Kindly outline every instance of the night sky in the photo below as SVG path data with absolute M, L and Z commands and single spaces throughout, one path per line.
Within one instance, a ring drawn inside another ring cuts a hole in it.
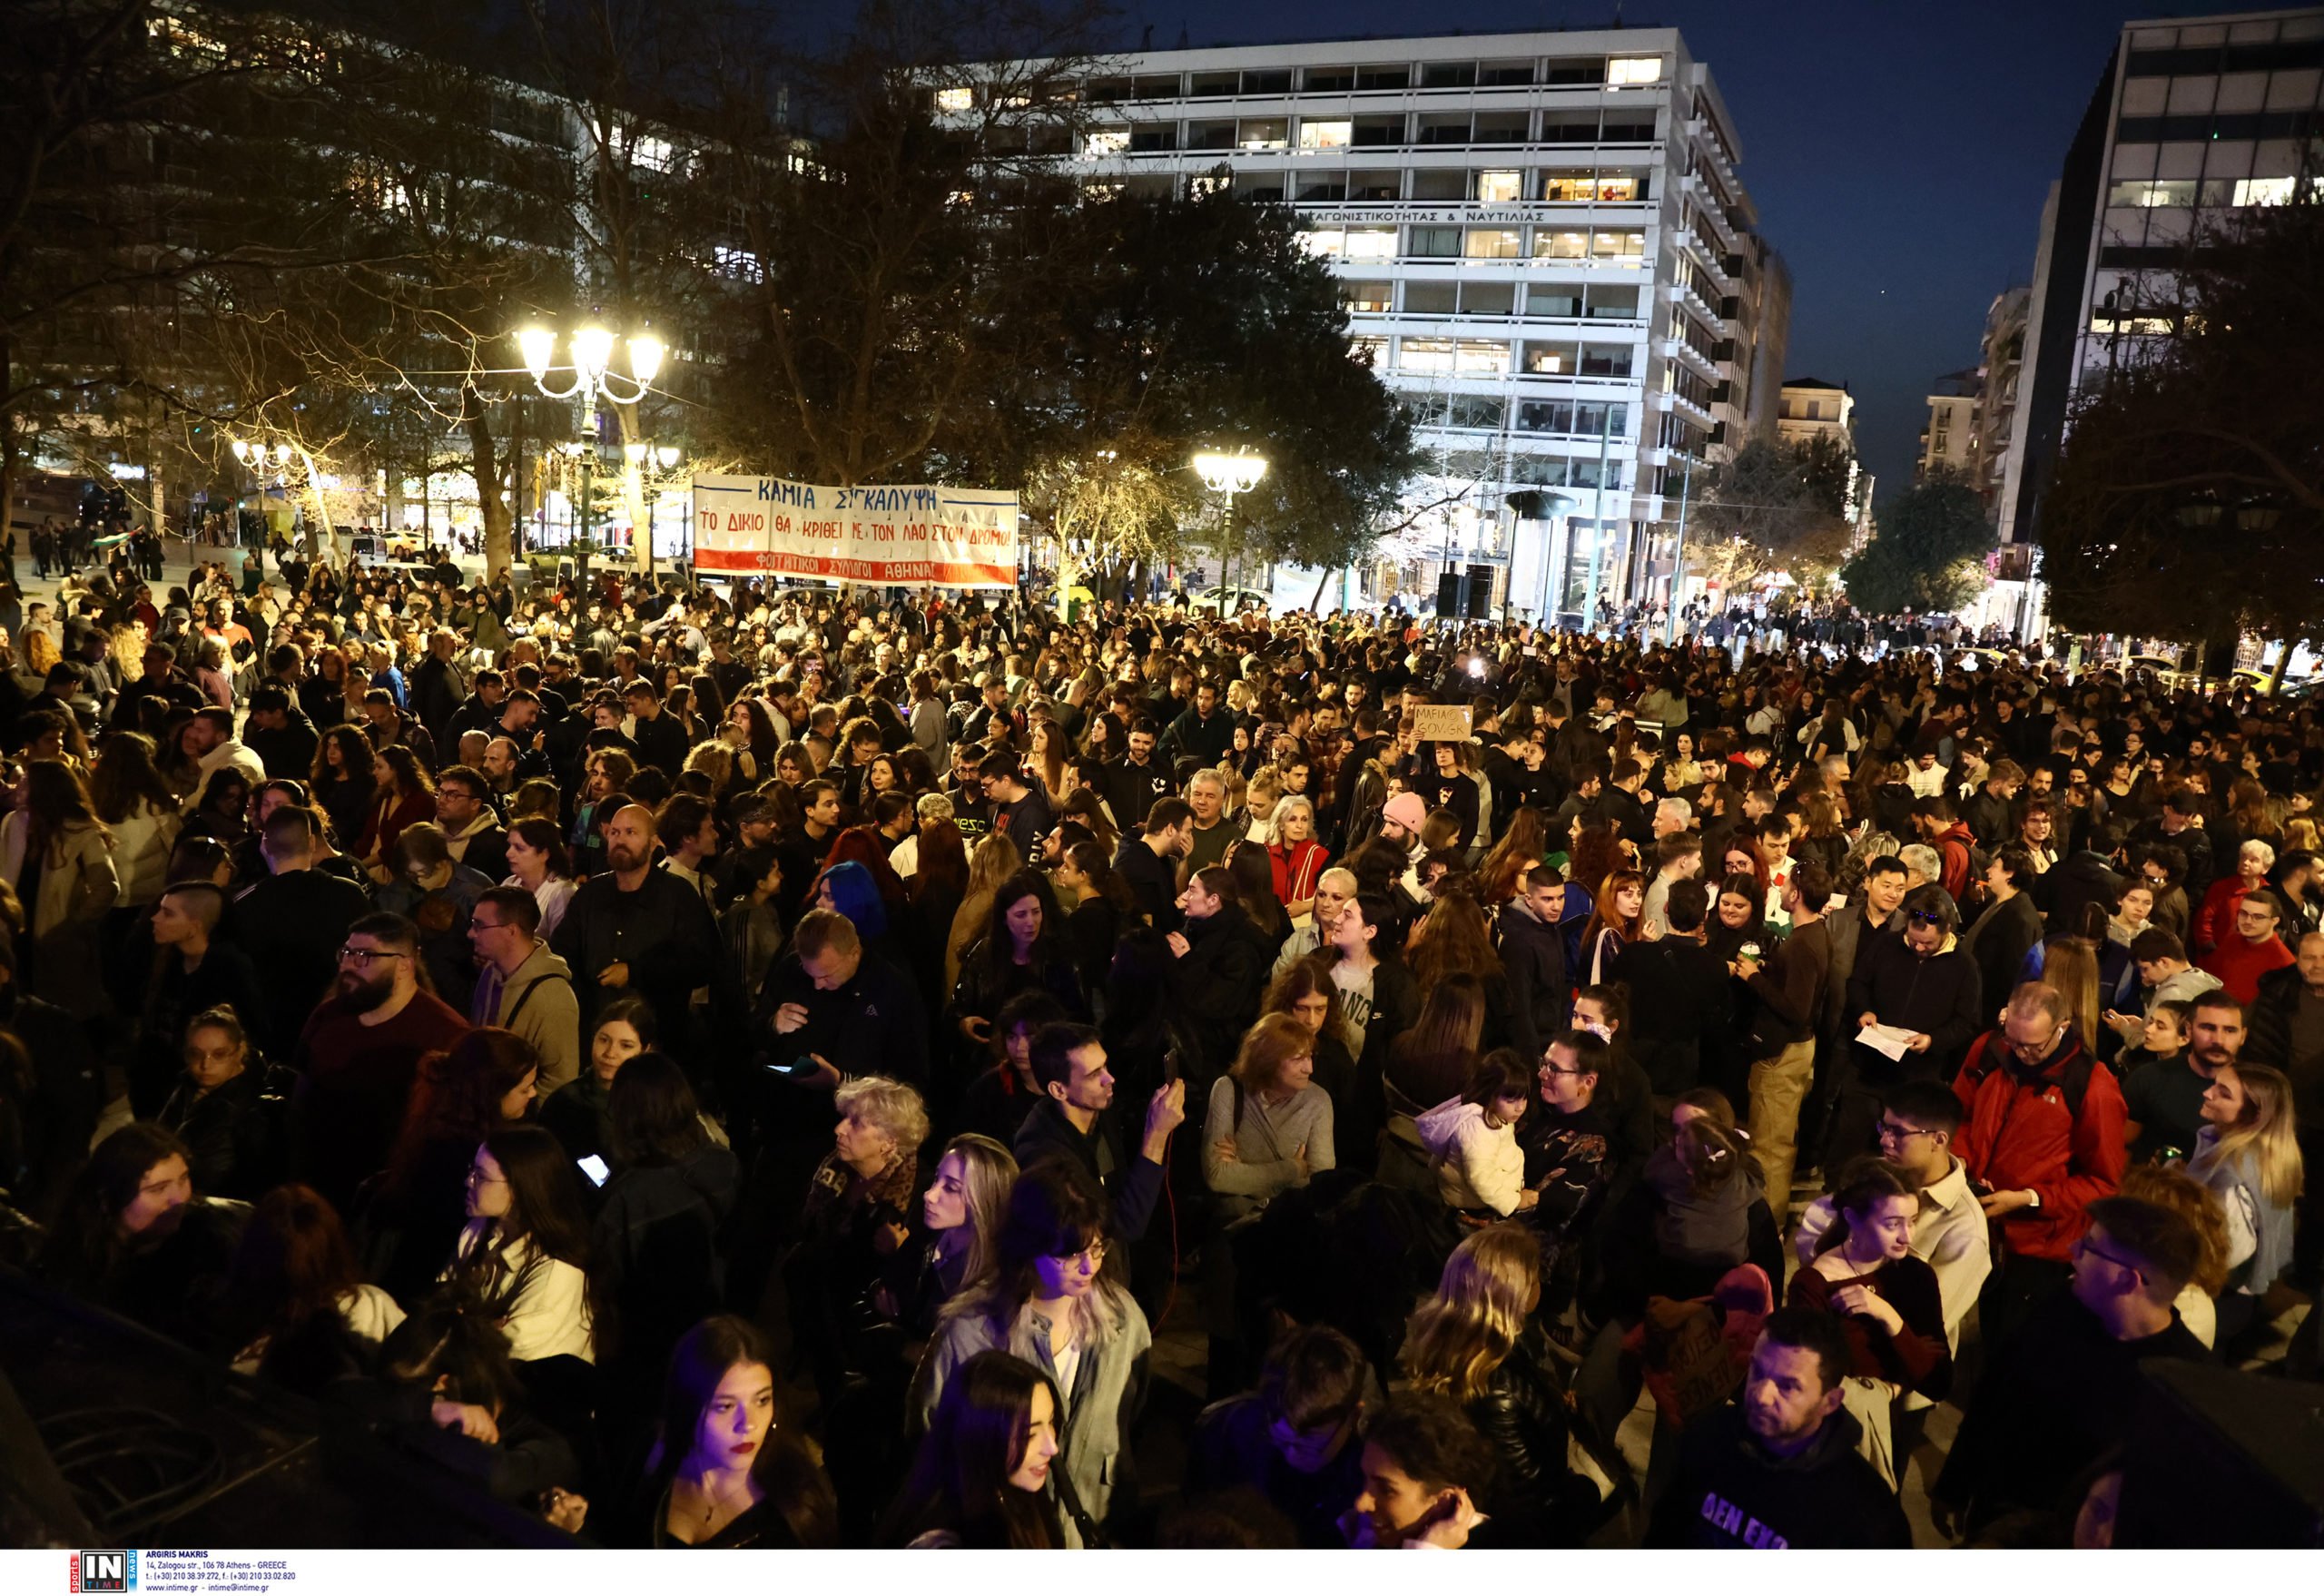
M 2122 23 L 2167 13 L 2114 0 L 1959 0 L 1939 8 L 1886 0 L 1656 0 L 1622 8 L 1628 25 L 1676 26 L 1720 88 L 1743 149 L 1739 172 L 1758 204 L 1765 231 L 1793 270 L 1797 295 L 1786 374 L 1846 383 L 1856 397 L 1859 448 L 1885 496 L 1908 483 L 1931 379 L 1975 364 L 1984 312 L 1997 291 L 2031 279 L 2042 204 Z M 1460 30 L 1473 33 L 1606 25 L 1614 7 L 1474 0 L 1437 9 L 1381 0 L 1125 0 L 1129 48 L 1150 21 L 1157 47 L 1176 45 L 1183 25 L 1191 46 Z M 2176 14 L 2196 15 L 2255 7 L 2191 4 Z

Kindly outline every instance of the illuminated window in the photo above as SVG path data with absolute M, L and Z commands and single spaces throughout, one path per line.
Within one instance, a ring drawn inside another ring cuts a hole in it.
M 1324 229 L 1302 230 L 1297 236 L 1299 243 L 1309 255 L 1323 259 L 1339 259 L 1343 253 L 1344 240 L 1343 229 Z
M 940 112 L 964 113 L 973 108 L 974 92 L 971 87 L 957 86 L 937 90 L 935 96 L 935 105 Z
M 1640 231 L 1616 231 L 1600 230 L 1591 236 L 1592 254 L 1599 259 L 1641 259 L 1644 252 L 1644 233 Z
M 1353 123 L 1349 119 L 1324 120 L 1306 118 L 1302 120 L 1299 130 L 1298 147 L 1306 150 L 1346 148 L 1352 143 Z
M 1237 147 L 1246 151 L 1268 151 L 1285 149 L 1287 145 L 1288 125 L 1285 118 L 1245 119 L 1238 126 Z
M 1475 198 L 1480 202 L 1489 203 L 1515 203 L 1522 199 L 1522 172 L 1516 171 L 1484 171 L 1477 173 Z
M 1558 231 L 1539 229 L 1535 232 L 1533 254 L 1535 259 L 1582 259 L 1588 254 L 1589 236 L 1586 232 L 1569 230 Z
M 1396 253 L 1396 230 L 1393 227 L 1351 227 L 1346 232 L 1342 258 L 1352 261 L 1393 260 Z
M 1124 153 L 1129 146 L 1129 131 L 1125 127 L 1092 129 L 1085 137 L 1084 154 L 1094 157 L 1105 157 Z
M 1226 192 L 1231 187 L 1231 177 L 1218 172 L 1195 173 L 1189 180 L 1189 192 L 1191 196 L 1199 197 Z
M 1579 202 L 1590 200 L 1593 192 L 1593 172 L 1588 169 L 1574 170 L 1552 170 L 1542 172 L 1541 200 L 1551 202 Z
M 2091 330 L 2093 333 L 2146 336 L 2164 336 L 2175 331 L 2175 324 L 2171 318 L 2148 315 L 2137 315 L 2102 311 L 2092 318 Z
M 1361 281 L 1343 284 L 1343 290 L 1348 308 L 1353 313 L 1381 314 L 1389 312 L 1392 308 L 1393 284 L 1385 281 Z
M 1521 254 L 1521 232 L 1515 229 L 1470 229 L 1466 233 L 1463 252 L 1468 259 L 1519 259 Z
M 1595 197 L 1602 202 L 1629 202 L 1640 197 L 1640 181 L 1635 172 L 1620 171 L 1607 171 L 1600 172 L 1595 187 Z
M 1398 359 L 1398 369 L 1412 371 L 1450 371 L 1453 366 L 1455 342 L 1450 340 L 1406 338 L 1401 341 Z
M 2108 201 L 2110 206 L 2141 208 L 2190 207 L 2195 203 L 2198 184 L 2191 181 L 2165 181 L 2136 180 L 2111 184 Z
M 1574 345 L 1537 342 L 1527 342 L 1523 347 L 1523 371 L 1535 375 L 1571 375 L 1576 368 L 1576 350 Z
M 1374 334 L 1356 337 L 1351 340 L 1351 356 L 1361 363 L 1376 369 L 1385 365 L 1387 354 L 1387 340 L 1384 336 Z
M 2280 206 L 2292 202 L 2295 180 L 2290 176 L 2239 180 L 2235 182 L 2232 203 L 2237 206 Z
M 757 282 L 763 280 L 763 267 L 757 256 L 749 251 L 732 246 L 714 246 L 713 257 L 714 269 L 719 275 L 745 281 Z
M 1636 86 L 1659 83 L 1662 75 L 1662 58 L 1659 56 L 1611 57 L 1607 64 L 1607 83 L 1613 86 Z
M 1473 340 L 1461 340 L 1457 346 L 1455 370 L 1473 374 L 1506 374 L 1511 368 L 1510 346 L 1505 342 Z
M 668 172 L 677 157 L 675 146 L 668 141 L 648 135 L 639 134 L 633 137 L 629 153 L 632 164 L 636 167 L 655 172 Z

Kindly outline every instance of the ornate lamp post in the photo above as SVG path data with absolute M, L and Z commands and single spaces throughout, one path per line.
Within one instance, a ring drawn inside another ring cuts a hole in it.
M 1268 468 L 1264 457 L 1239 451 L 1231 454 L 1206 450 L 1195 456 L 1192 464 L 1208 488 L 1221 495 L 1226 502 L 1224 547 L 1220 581 L 1222 592 L 1220 612 L 1222 618 L 1226 616 L 1228 573 L 1231 569 L 1233 504 L 1236 497 L 1255 488 Z

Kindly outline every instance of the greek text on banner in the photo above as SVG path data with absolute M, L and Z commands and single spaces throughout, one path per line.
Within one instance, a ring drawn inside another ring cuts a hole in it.
M 1014 492 L 926 486 L 833 488 L 765 477 L 711 475 L 693 478 L 696 568 L 705 575 L 773 575 L 862 584 L 985 588 L 1015 586 L 1019 555 L 1019 501 Z

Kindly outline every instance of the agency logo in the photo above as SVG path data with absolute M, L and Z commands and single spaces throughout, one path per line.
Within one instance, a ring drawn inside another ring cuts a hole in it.
M 94 1596 L 124 1596 L 137 1590 L 137 1552 L 133 1550 L 76 1551 L 73 1560 L 70 1591 L 79 1593 L 91 1593 Z

